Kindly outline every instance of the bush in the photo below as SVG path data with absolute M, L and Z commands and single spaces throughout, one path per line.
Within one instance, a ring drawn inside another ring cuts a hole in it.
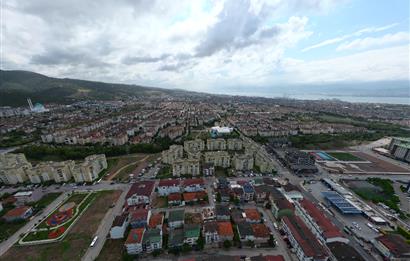
M 232 242 L 228 240 L 225 240 L 223 243 L 223 247 L 226 249 L 228 249 L 232 246 Z

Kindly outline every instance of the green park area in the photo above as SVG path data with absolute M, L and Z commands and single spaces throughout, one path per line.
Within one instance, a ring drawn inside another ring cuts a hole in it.
M 351 186 L 352 190 L 361 197 L 366 200 L 372 201 L 374 203 L 382 203 L 390 208 L 394 210 L 402 216 L 403 214 L 399 206 L 400 201 L 399 197 L 395 194 L 393 186 L 391 180 L 378 178 L 369 178 L 365 181 L 374 186 Z
M 3 209 L 0 213 L 0 242 L 7 239 L 8 238 L 16 232 L 28 222 L 25 220 L 17 220 L 12 222 L 8 222 L 4 221 L 1 217 L 8 211 L 14 208 L 14 206 L 10 204 L 3 205 Z M 51 203 L 59 196 L 62 194 L 60 193 L 49 193 L 45 195 L 41 198 L 41 199 L 35 202 L 29 203 L 28 205 L 32 206 L 34 214 L 40 211 L 45 208 Z M 8 194 L 6 194 L 2 196 L 2 199 L 5 195 L 7 198 Z
M 74 193 L 67 199 L 43 221 L 34 228 L 34 230 L 26 234 L 23 239 L 23 242 L 27 242 L 57 238 L 61 236 L 73 223 L 96 197 L 96 193 Z M 60 206 L 67 206 L 67 204 L 72 204 L 73 208 L 68 209 L 63 211 Z
M 362 161 L 364 160 L 350 153 L 346 152 L 326 152 L 327 154 L 340 161 Z

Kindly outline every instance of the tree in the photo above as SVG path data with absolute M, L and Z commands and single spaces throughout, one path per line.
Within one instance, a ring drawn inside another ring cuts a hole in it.
M 223 247 L 226 249 L 228 249 L 232 246 L 232 242 L 229 240 L 225 240 L 223 243 Z
M 156 257 L 160 255 L 161 254 L 161 250 L 159 249 L 155 249 L 157 250 L 154 250 L 152 254 L 153 254 L 154 257 Z
M 198 239 L 197 242 L 197 248 L 198 250 L 202 250 L 204 249 L 205 241 L 202 235 L 203 234 L 201 234 Z
M 184 243 L 182 247 L 182 251 L 183 253 L 187 253 L 191 251 L 192 249 L 192 248 L 189 244 L 185 243 Z
M 222 201 L 221 194 L 218 192 L 217 191 L 216 197 L 216 201 L 219 203 Z
M 247 243 L 248 246 L 252 248 L 256 245 L 255 244 L 252 240 L 248 240 Z
M 270 235 L 270 237 L 268 241 L 269 246 L 274 247 L 276 246 L 274 237 L 272 236 L 274 235 Z

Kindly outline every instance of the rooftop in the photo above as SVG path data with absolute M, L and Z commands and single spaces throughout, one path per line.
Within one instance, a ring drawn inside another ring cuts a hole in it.
M 131 229 L 129 234 L 128 236 L 125 244 L 129 244 L 142 243 L 143 236 L 144 234 L 145 228 L 138 228 L 134 229 Z
M 376 240 L 383 244 L 384 246 L 388 248 L 390 252 L 395 256 L 393 257 L 400 258 L 409 257 L 410 259 L 410 246 L 401 235 L 393 234 L 387 234 L 376 238 Z
M 219 221 L 218 223 L 217 221 L 218 229 L 218 234 L 221 236 L 232 236 L 234 235 L 231 222 L 227 221 Z
M 246 218 L 251 220 L 255 220 L 259 221 L 261 219 L 261 215 L 260 214 L 256 208 L 248 208 L 244 210 L 246 215 Z
M 174 211 L 170 211 L 169 214 L 168 220 L 169 222 L 182 221 L 184 220 L 185 212 L 184 210 L 172 210 Z

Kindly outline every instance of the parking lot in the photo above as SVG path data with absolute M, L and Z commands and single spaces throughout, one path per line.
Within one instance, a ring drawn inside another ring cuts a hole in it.
M 325 212 L 340 221 L 344 226 L 348 226 L 351 230 L 357 237 L 365 239 L 367 241 L 371 240 L 380 235 L 366 224 L 370 223 L 368 219 L 361 215 L 343 215 L 335 208 L 331 206 L 325 208 Z M 320 192 L 329 191 L 329 188 L 319 181 L 318 181 L 313 184 L 306 184 L 305 187 L 317 200 L 321 202 L 323 206 L 328 206 L 324 198 Z

